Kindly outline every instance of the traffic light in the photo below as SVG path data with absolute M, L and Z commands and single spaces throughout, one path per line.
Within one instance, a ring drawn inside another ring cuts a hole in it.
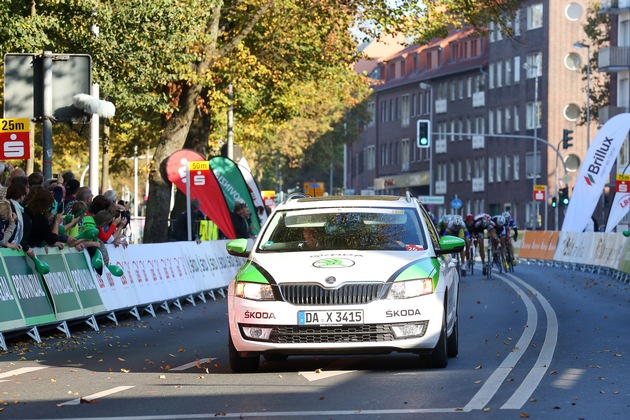
M 559 200 L 561 205 L 566 207 L 569 203 L 569 195 L 568 186 L 566 186 L 560 189 L 559 190 Z
M 573 130 L 565 129 L 563 129 L 563 140 L 562 138 L 563 149 L 566 149 L 572 146 L 571 140 L 574 138 L 570 135 L 573 133 Z
M 422 148 L 429 148 L 431 145 L 431 121 L 422 119 L 417 121 L 417 147 Z
M 554 196 L 551 201 L 551 206 L 552 208 L 556 208 L 557 206 L 557 198 Z

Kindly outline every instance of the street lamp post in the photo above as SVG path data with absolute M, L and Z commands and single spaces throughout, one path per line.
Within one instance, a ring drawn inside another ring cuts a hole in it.
M 430 95 L 429 106 L 429 116 L 430 126 L 433 130 L 433 100 L 433 85 L 422 81 L 419 85 L 420 88 L 424 90 L 428 90 Z M 433 172 L 433 138 L 430 143 L 429 152 L 429 196 L 433 196 L 434 191 Z M 432 137 L 431 132 L 428 136 Z
M 538 105 L 538 90 L 540 61 L 535 64 L 525 63 L 523 67 L 528 70 L 535 72 L 535 86 L 533 111 L 534 137 L 537 138 L 537 134 L 541 111 Z M 533 165 L 533 180 L 532 197 L 533 199 L 533 192 L 536 187 L 537 177 L 537 141 L 534 141 L 533 158 L 532 167 Z M 536 200 L 532 199 L 532 218 L 533 220 L 532 224 L 534 231 L 538 226 L 538 208 Z M 547 222 L 547 218 L 545 214 L 545 223 Z M 546 205 L 544 209 L 548 209 Z
M 591 73 L 590 50 L 590 46 L 580 42 L 575 42 L 574 47 L 578 49 L 587 48 L 587 87 L 586 110 L 586 119 L 587 131 L 586 135 L 587 151 L 590 146 L 590 77 Z

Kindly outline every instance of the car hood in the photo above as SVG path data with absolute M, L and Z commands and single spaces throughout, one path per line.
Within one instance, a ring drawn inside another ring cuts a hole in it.
M 425 277 L 433 277 L 439 269 L 439 261 L 431 255 L 430 251 L 421 251 L 401 252 L 397 251 L 387 252 L 354 251 L 336 252 L 327 251 L 323 252 L 280 253 L 258 254 L 251 262 L 250 268 L 256 267 L 267 279 L 271 283 L 277 284 L 302 282 L 309 283 L 318 283 L 330 286 L 332 276 L 336 285 L 348 282 L 380 282 Z

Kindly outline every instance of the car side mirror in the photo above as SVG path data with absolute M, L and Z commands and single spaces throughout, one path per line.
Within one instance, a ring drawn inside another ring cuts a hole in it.
M 232 240 L 226 243 L 226 248 L 229 255 L 248 258 L 250 253 L 247 249 L 248 245 L 248 240 L 244 238 L 240 238 L 238 239 Z
M 465 247 L 465 240 L 461 238 L 449 235 L 444 235 L 446 236 L 441 237 L 439 241 L 440 249 L 435 250 L 436 254 L 440 255 L 456 253 L 461 252 Z

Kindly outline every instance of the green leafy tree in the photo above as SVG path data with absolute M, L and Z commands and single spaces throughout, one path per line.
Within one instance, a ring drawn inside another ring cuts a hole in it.
M 109 135 L 103 151 L 111 158 L 111 170 L 115 172 L 125 168 L 124 157 L 132 156 L 136 147 L 141 151 L 153 150 L 153 160 L 146 166 L 150 187 L 144 241 L 159 242 L 166 240 L 171 185 L 164 177 L 165 163 L 169 156 L 187 144 L 216 155 L 224 143 L 227 130 L 228 84 L 234 85 L 235 138 L 260 174 L 279 168 L 304 168 L 317 162 L 316 153 L 303 154 L 314 143 L 327 153 L 320 161 L 333 160 L 348 137 L 338 135 L 341 122 L 348 119 L 348 111 L 360 104 L 369 92 L 367 82 L 351 71 L 351 65 L 357 57 L 354 40 L 348 28 L 356 26 L 367 36 L 399 32 L 410 34 L 420 40 L 442 35 L 450 27 L 470 23 L 482 31 L 488 21 L 505 19 L 514 0 L 472 1 L 441 0 L 429 2 L 426 6 L 417 1 L 401 0 L 395 3 L 375 0 L 121 0 L 114 2 L 102 0 L 34 0 L 29 3 L 19 0 L 7 0 L 0 4 L 0 52 L 24 52 L 87 53 L 92 56 L 94 81 L 100 84 L 101 97 L 114 103 L 117 109 L 115 118 L 108 122 Z M 81 129 L 74 127 L 60 138 L 76 145 L 75 154 L 84 154 L 85 148 L 79 149 Z

